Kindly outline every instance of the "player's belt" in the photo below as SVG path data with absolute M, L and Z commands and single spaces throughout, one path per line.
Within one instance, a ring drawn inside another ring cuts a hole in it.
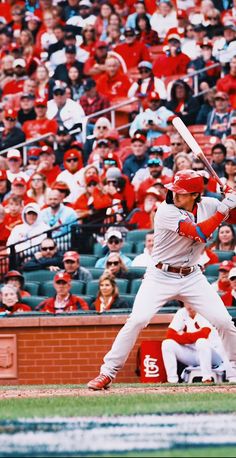
M 193 272 L 194 268 L 195 267 L 181 267 L 168 265 L 161 262 L 159 262 L 155 267 L 159 269 L 163 270 L 167 272 L 175 273 L 179 274 L 183 276 L 186 276 Z

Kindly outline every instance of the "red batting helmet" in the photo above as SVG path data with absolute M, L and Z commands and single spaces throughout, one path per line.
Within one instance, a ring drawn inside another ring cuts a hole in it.
M 200 174 L 195 171 L 191 170 L 186 170 L 175 173 L 174 182 L 164 185 L 167 189 L 179 194 L 198 193 L 202 193 L 204 189 L 204 183 L 203 178 Z

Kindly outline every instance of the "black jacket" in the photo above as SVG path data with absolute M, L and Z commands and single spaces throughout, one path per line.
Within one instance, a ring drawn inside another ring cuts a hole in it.
M 56 68 L 53 77 L 56 80 L 60 80 L 66 82 L 69 86 L 70 82 L 68 75 L 68 70 L 66 64 L 59 64 Z M 78 70 L 81 77 L 83 74 L 83 65 L 81 62 L 77 61 L 76 60 L 73 64 L 73 67 L 76 67 Z
M 12 147 L 16 145 L 25 141 L 25 135 L 21 129 L 17 127 L 13 127 L 9 133 L 5 136 L 4 134 L 4 130 L 0 135 L 0 150 L 6 149 L 7 148 Z
M 47 269 L 51 266 L 57 266 L 61 268 L 62 270 L 63 266 L 63 262 L 62 261 L 63 257 L 62 253 L 58 252 L 54 257 L 50 258 L 43 257 L 37 260 L 34 254 L 31 259 L 23 264 L 22 267 L 23 271 L 33 271 L 38 270 Z

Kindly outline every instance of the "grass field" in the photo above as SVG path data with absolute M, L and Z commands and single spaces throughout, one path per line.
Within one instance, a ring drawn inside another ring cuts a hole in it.
M 28 398 L 21 397 L 12 399 L 0 399 L 0 441 L 6 422 L 12 424 L 19 419 L 50 418 L 75 418 L 84 417 L 115 418 L 121 415 L 135 416 L 152 414 L 164 416 L 168 414 L 212 414 L 214 419 L 214 414 L 234 414 L 236 410 L 236 393 L 231 391 L 225 393 L 217 392 L 193 392 L 180 393 L 176 391 L 165 394 L 161 393 L 130 394 L 122 395 L 107 391 L 93 396 L 52 396 L 40 398 L 34 397 L 35 387 L 26 387 L 31 390 L 32 397 Z M 120 453 L 113 453 L 105 454 L 100 451 L 94 454 L 69 454 L 64 456 L 117 457 L 173 457 L 236 457 L 236 436 L 234 444 L 207 445 L 199 440 L 198 446 L 185 443 L 186 447 L 177 446 L 169 450 L 163 450 L 159 449 L 147 452 L 141 449 L 133 452 L 128 451 Z M 77 390 L 79 385 L 74 385 L 70 387 Z M 5 391 L 12 390 L 13 387 L 6 387 Z M 34 453 L 25 456 L 41 456 Z M 7 457 L 16 455 L 0 454 Z M 64 455 L 44 455 L 42 456 L 62 456 Z M 22 394 L 25 388 L 21 387 Z M 20 388 L 15 386 L 16 391 Z

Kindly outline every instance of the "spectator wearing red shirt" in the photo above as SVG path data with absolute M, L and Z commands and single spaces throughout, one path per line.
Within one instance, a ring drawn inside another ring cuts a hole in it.
M 0 313 L 4 313 L 4 311 L 6 315 L 11 315 L 17 313 L 28 312 L 32 311 L 31 307 L 27 305 L 20 302 L 20 294 L 18 293 L 16 288 L 12 285 L 4 285 L 1 289 L 1 296 Z
M 39 154 L 39 164 L 37 168 L 36 172 L 39 172 L 45 175 L 47 179 L 47 183 L 49 187 L 50 186 L 55 182 L 57 177 L 61 171 L 60 167 L 58 165 L 54 165 L 55 161 L 55 155 L 53 149 L 47 145 L 43 146 L 40 153 Z
M 236 306 L 236 267 L 234 267 L 230 270 L 228 279 L 229 278 L 231 285 L 231 291 L 226 293 L 221 297 L 226 307 Z
M 23 92 L 24 83 L 27 78 L 26 67 L 26 63 L 24 59 L 23 58 L 19 58 L 15 60 L 13 64 L 14 73 L 15 77 L 10 81 L 6 83 L 3 87 L 3 94 L 2 92 L 3 97 L 7 96 L 8 95 L 16 94 L 20 92 Z
M 149 176 L 143 180 L 137 189 L 137 199 L 139 203 L 143 203 L 143 202 L 147 189 L 154 186 L 157 180 L 158 179 L 159 179 L 161 183 L 166 184 L 170 182 L 171 178 L 167 176 L 164 175 L 163 170 L 163 163 L 161 159 L 155 156 L 157 155 L 154 154 L 149 154 L 149 157 L 147 163 L 147 168 L 143 170 L 147 170 L 149 174 Z M 162 196 L 163 201 L 165 196 Z M 138 170 L 137 175 L 140 174 Z M 135 183 L 135 176 L 134 178 L 134 185 Z
M 230 64 L 230 72 L 225 77 L 221 78 L 217 81 L 217 91 L 226 92 L 229 96 L 230 102 L 233 109 L 236 109 L 236 56 L 234 56 L 231 61 Z
M 143 203 L 136 209 L 135 209 L 133 214 L 129 220 L 128 219 L 129 224 L 136 224 L 138 229 L 153 229 L 154 225 L 154 219 L 158 204 L 159 198 L 162 202 L 162 197 L 159 192 L 155 187 L 149 187 L 146 191 Z
M 106 69 L 105 74 L 100 77 L 97 82 L 97 88 L 99 92 L 105 96 L 111 101 L 118 97 L 126 97 L 131 84 L 130 80 L 129 80 L 128 76 L 121 71 L 121 65 L 118 59 L 111 56 L 106 59 L 106 66 L 105 64 Z
M 187 67 L 190 61 L 189 57 L 181 51 L 181 45 L 180 47 L 181 37 L 177 34 L 170 34 L 168 37 L 168 48 L 165 53 L 160 55 L 156 60 L 153 67 L 153 72 L 155 76 L 159 77 L 177 75 L 183 75 L 187 73 Z
M 219 268 L 219 275 L 217 281 L 216 281 L 212 283 L 212 287 L 219 293 L 217 294 L 224 294 L 231 291 L 231 283 L 229 279 L 229 274 L 230 270 L 234 267 L 234 263 L 230 260 L 229 261 L 225 260 L 220 263 Z
M 64 272 L 60 272 L 55 275 L 53 283 L 56 293 L 56 295 L 41 302 L 35 309 L 41 312 L 46 312 L 54 314 L 77 311 L 80 310 L 88 311 L 89 307 L 86 301 L 79 297 L 74 295 L 70 293 L 71 287 L 71 279 L 70 275 Z
M 135 30 L 132 28 L 126 28 L 124 32 L 125 39 L 125 43 L 120 44 L 115 47 L 114 51 L 121 55 L 125 62 L 128 69 L 135 67 L 142 61 L 151 61 L 150 55 L 148 49 L 145 44 L 137 40 Z
M 10 232 L 16 225 L 21 224 L 23 223 L 21 214 L 23 209 L 23 202 L 22 198 L 18 196 L 13 195 L 8 199 L 8 203 L 6 207 L 6 211 L 7 211 L 4 222 L 5 222 L 6 227 L 9 231 Z
M 27 121 L 23 123 L 22 129 L 26 137 L 26 139 L 33 138 L 52 132 L 54 134 L 56 134 L 58 127 L 57 121 L 54 119 L 49 120 L 46 116 L 47 108 L 47 99 L 37 98 L 34 104 L 36 115 L 36 119 Z
M 11 188 L 11 192 L 8 198 L 5 199 L 2 203 L 3 206 L 6 207 L 8 206 L 9 200 L 12 196 L 17 196 L 21 198 L 23 202 L 23 207 L 28 204 L 32 202 L 33 204 L 34 200 L 27 195 L 27 183 L 23 177 L 19 176 L 13 180 Z
M 84 66 L 84 74 L 91 77 L 96 80 L 105 72 L 105 62 L 108 55 L 108 46 L 107 42 L 99 41 L 95 44 L 95 48 L 94 55 L 89 58 L 88 59 L 85 63 Z

